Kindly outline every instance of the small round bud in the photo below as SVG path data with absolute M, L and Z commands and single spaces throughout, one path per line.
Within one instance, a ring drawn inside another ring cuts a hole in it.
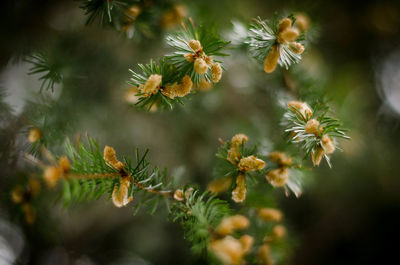
M 192 53 L 186 53 L 188 54 L 184 54 L 184 56 L 186 60 L 187 61 L 191 63 L 194 62 L 195 58 L 195 55 Z
M 283 19 L 279 22 L 278 29 L 279 32 L 282 32 L 288 29 L 292 26 L 292 20 L 289 18 L 285 18 Z
M 258 215 L 258 217 L 264 221 L 268 221 L 267 222 L 271 221 L 278 222 L 282 220 L 283 216 L 282 212 L 276 209 L 270 208 L 262 208 L 257 211 Z
M 236 135 L 232 137 L 231 142 L 232 146 L 241 145 L 244 143 L 246 143 L 248 141 L 248 137 L 244 134 L 236 134 Z
M 182 189 L 178 189 L 176 190 L 175 191 L 173 197 L 176 201 L 180 201 L 180 202 L 184 201 L 183 193 Z
M 318 147 L 314 152 L 313 151 L 311 155 L 312 161 L 314 166 L 319 166 L 320 162 L 321 162 L 323 157 L 325 154 L 325 152 L 322 147 Z
M 133 196 L 128 197 L 129 193 L 129 189 L 131 182 L 130 178 L 129 177 L 125 177 L 120 180 L 120 184 L 118 188 L 118 186 L 114 186 L 113 192 L 112 195 L 112 200 L 115 206 L 119 208 L 123 206 L 126 206 L 129 202 L 133 200 Z
M 319 121 L 315 119 L 312 119 L 308 121 L 305 126 L 305 131 L 310 134 L 313 134 L 318 135 L 320 128 L 320 123 Z
M 223 192 L 227 190 L 231 187 L 233 181 L 232 177 L 224 177 L 210 182 L 208 185 L 207 189 L 211 192 L 214 193 L 219 193 Z
M 288 169 L 286 167 L 283 167 L 269 171 L 266 175 L 267 180 L 269 181 L 272 186 L 277 187 L 283 187 L 286 183 L 289 177 Z
M 249 227 L 250 223 L 248 219 L 245 216 L 241 215 L 235 215 L 233 216 L 225 217 L 221 222 L 216 229 L 216 232 L 221 235 L 229 235 L 233 233 L 234 231 L 239 230 L 243 230 Z
M 211 65 L 212 81 L 214 83 L 218 83 L 220 80 L 222 76 L 222 68 L 220 64 L 219 63 L 215 63 Z
M 55 166 L 49 166 L 48 168 L 47 166 L 44 172 L 44 179 L 46 183 L 50 188 L 54 187 L 62 176 L 63 172 L 61 167 Z
M 257 255 L 259 263 L 263 265 L 273 265 L 273 262 L 271 257 L 270 248 L 269 246 L 264 244 L 265 245 L 263 245 L 259 247 Z
M 242 261 L 244 253 L 242 245 L 240 241 L 236 239 L 231 236 L 226 236 L 224 238 L 210 242 L 209 247 L 210 249 L 214 254 L 223 264 L 228 265 L 237 265 L 242 263 Z
M 295 53 L 300 55 L 301 54 L 304 52 L 305 48 L 302 44 L 296 42 L 291 45 L 290 46 L 290 47 Z
M 286 228 L 282 225 L 277 225 L 273 227 L 272 231 L 272 235 L 271 235 L 274 240 L 278 240 L 283 238 L 286 234 L 287 232 Z
M 197 58 L 194 63 L 194 69 L 196 73 L 201 74 L 205 74 L 207 72 L 208 68 L 208 66 L 206 62 L 201 58 Z
M 148 79 L 144 85 L 139 87 L 139 89 L 143 90 L 141 92 L 147 96 L 151 96 L 151 95 L 156 93 L 159 90 L 162 79 L 162 76 L 157 74 L 152 74 Z
M 33 143 L 37 141 L 41 138 L 41 132 L 40 130 L 36 128 L 33 128 L 29 130 L 28 141 L 31 143 Z
M 296 19 L 295 26 L 302 32 L 308 30 L 310 24 L 310 20 L 308 16 L 306 14 L 302 13 L 299 13 L 295 15 Z
M 242 249 L 244 253 L 248 253 L 251 249 L 254 243 L 254 238 L 252 236 L 248 235 L 243 235 L 239 240 L 242 245 Z
M 192 39 L 193 40 L 190 40 L 189 44 L 190 48 L 196 52 L 202 49 L 202 45 L 201 45 L 200 41 Z
M 322 142 L 323 147 L 324 147 L 326 155 L 327 154 L 332 154 L 335 150 L 335 144 L 331 137 L 327 136 L 329 135 L 324 135 L 321 140 Z
M 298 101 L 290 101 L 288 104 L 289 108 L 298 112 L 304 117 L 302 118 L 306 120 L 309 119 L 312 115 L 312 110 L 308 105 L 307 103 Z

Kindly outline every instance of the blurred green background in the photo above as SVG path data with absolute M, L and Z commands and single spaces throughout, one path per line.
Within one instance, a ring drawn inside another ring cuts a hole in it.
M 118 209 L 104 199 L 63 209 L 51 196 L 40 202 L 35 225 L 30 227 L 13 217 L 9 191 L 15 179 L 34 168 L 25 165 L 20 152 L 28 148 L 26 141 L 27 125 L 34 124 L 36 108 L 26 102 L 53 101 L 48 110 L 52 133 L 62 136 L 60 142 L 54 141 L 55 150 L 66 137 L 75 138 L 78 133 L 87 133 L 101 143 L 113 146 L 119 154 L 132 155 L 136 147 L 150 149 L 149 157 L 154 164 L 167 167 L 178 183 L 199 183 L 204 187 L 211 178 L 219 138 L 228 139 L 237 132 L 248 134 L 252 142 L 268 147 L 282 140 L 280 101 L 287 97 L 280 72 L 268 76 L 242 52 L 232 51 L 233 56 L 225 59 L 226 67 L 222 81 L 213 91 L 193 95 L 185 105 L 163 113 L 145 113 L 137 111 L 124 102 L 128 69 L 168 53 L 163 34 L 148 38 L 127 39 L 115 30 L 94 25 L 86 26 L 84 13 L 76 1 L 29 1 L 17 0 L 0 3 L 0 88 L 12 110 L 1 107 L 0 258 L 1 264 L 203 264 L 208 261 L 190 254 L 190 243 L 184 240 L 180 226 L 166 221 L 168 211 L 161 209 L 157 215 L 150 216 L 144 212 L 134 217 L 129 207 Z M 290 231 L 296 241 L 290 257 L 291 264 L 368 264 L 399 263 L 397 253 L 400 218 L 400 126 L 400 1 L 308 1 L 206 0 L 182 2 L 196 22 L 216 24 L 224 36 L 232 36 L 232 21 L 248 22 L 255 17 L 270 18 L 275 13 L 303 12 L 309 15 L 316 38 L 306 49 L 303 60 L 295 69 L 306 72 L 309 80 L 329 98 L 337 116 L 350 131 L 351 141 L 340 143 L 344 151 L 334 153 L 332 170 L 325 164 L 311 172 L 312 180 L 300 198 L 286 197 L 280 192 L 276 192 Z M 37 75 L 27 75 L 30 65 L 21 58 L 36 51 L 46 51 L 64 71 L 65 77 L 63 84 L 39 94 L 40 83 Z M 147 1 L 154 6 L 164 1 Z

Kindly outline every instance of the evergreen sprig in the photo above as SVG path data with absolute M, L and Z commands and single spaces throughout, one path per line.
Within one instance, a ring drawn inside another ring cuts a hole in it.
M 87 146 L 80 143 L 77 149 L 67 140 L 65 147 L 66 153 L 71 162 L 71 168 L 63 182 L 64 186 L 62 198 L 66 204 L 72 201 L 81 201 L 84 199 L 99 199 L 102 195 L 107 194 L 111 197 L 114 188 L 119 186 L 121 178 L 126 177 L 130 178 L 131 184 L 127 195 L 136 198 L 140 192 L 141 196 L 133 207 L 136 214 L 142 206 L 148 207 L 152 213 L 155 212 L 160 201 L 163 197 L 172 195 L 171 191 L 166 190 L 172 186 L 173 182 L 167 179 L 165 170 L 161 171 L 156 167 L 152 167 L 146 159 L 148 151 L 141 155 L 137 149 L 134 163 L 128 158 L 124 157 L 124 168 L 119 170 L 109 165 L 104 158 L 97 142 L 90 138 L 88 138 Z
M 227 202 L 219 199 L 207 192 L 201 193 L 197 190 L 196 190 L 189 193 L 184 203 L 176 203 L 172 209 L 172 213 L 175 213 L 172 221 L 179 221 L 185 231 L 184 235 L 188 240 L 192 242 L 192 249 L 196 254 L 205 253 L 213 232 L 217 226 L 221 221 L 223 217 L 231 213 Z
M 265 61 L 271 51 L 273 46 L 277 46 L 278 54 L 279 58 L 277 62 L 281 67 L 285 67 L 287 69 L 293 64 L 299 63 L 302 57 L 294 44 L 300 43 L 304 38 L 304 33 L 302 33 L 295 39 L 298 42 L 282 40 L 281 34 L 280 24 L 276 14 L 272 20 L 273 21 L 263 20 L 258 16 L 250 26 L 248 40 L 245 42 L 248 44 L 250 53 L 255 59 L 261 63 Z M 291 25 L 295 23 L 295 18 L 291 15 L 287 17 L 292 21 Z
M 176 97 L 172 99 L 162 93 L 167 85 L 171 86 L 178 82 L 180 82 L 183 76 L 183 74 L 177 70 L 174 66 L 170 64 L 163 58 L 157 62 L 151 59 L 149 64 L 137 64 L 141 71 L 141 73 L 134 72 L 133 70 L 129 69 L 131 73 L 131 77 L 129 82 L 127 83 L 138 88 L 145 85 L 151 75 L 157 74 L 162 76 L 160 87 L 155 94 L 148 96 L 138 90 L 136 96 L 138 97 L 138 101 L 134 105 L 143 110 L 150 111 L 154 105 L 161 110 L 166 109 L 172 109 L 176 102 L 183 105 L 182 99 Z
M 123 9 L 127 7 L 129 3 L 133 3 L 133 1 L 125 0 L 114 0 L 110 1 L 106 0 L 76 0 L 81 2 L 80 8 L 84 10 L 88 17 L 86 21 L 87 26 L 97 20 L 98 20 L 101 25 L 113 22 L 114 16 L 119 15 L 118 13 L 123 13 Z
M 41 74 L 41 77 L 38 79 L 42 81 L 40 92 L 44 89 L 48 90 L 49 89 L 54 90 L 54 84 L 60 84 L 63 80 L 63 75 L 61 71 L 61 66 L 58 62 L 51 61 L 46 55 L 39 53 L 28 56 L 25 60 L 33 65 L 29 70 L 28 74 L 31 75 L 37 74 Z
M 285 113 L 282 123 L 286 128 L 285 132 L 290 141 L 301 146 L 305 153 L 305 157 L 312 156 L 318 153 L 321 148 L 325 151 L 326 145 L 323 143 L 324 137 L 329 137 L 334 149 L 339 148 L 336 139 L 340 138 L 347 139 L 351 139 L 345 133 L 349 130 L 342 128 L 342 124 L 338 119 L 334 118 L 329 115 L 330 109 L 328 106 L 322 103 L 317 103 L 313 106 L 312 111 L 305 114 L 301 109 L 294 107 L 289 107 Z M 307 131 L 306 127 L 310 120 L 314 120 L 318 121 L 317 130 L 313 133 Z M 329 166 L 331 167 L 331 163 L 328 154 L 324 152 L 323 156 L 326 160 Z
M 223 52 L 223 50 L 230 42 L 222 39 L 218 34 L 215 26 L 202 26 L 196 27 L 191 19 L 182 25 L 183 27 L 180 31 L 167 35 L 167 44 L 176 50 L 171 54 L 167 55 L 167 57 L 178 70 L 185 75 L 189 75 L 195 84 L 198 85 L 203 77 L 210 83 L 212 82 L 212 74 L 210 69 L 204 74 L 200 74 L 195 71 L 193 62 L 189 62 L 185 57 L 186 54 L 189 54 L 194 52 L 189 44 L 191 40 L 198 40 L 202 47 L 201 52 L 211 58 L 215 56 L 220 57 L 229 55 Z M 221 61 L 213 59 L 216 62 L 221 63 Z

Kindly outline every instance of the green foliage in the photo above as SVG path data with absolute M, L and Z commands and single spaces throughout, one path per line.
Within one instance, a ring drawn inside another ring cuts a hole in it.
M 212 77 L 210 67 L 204 75 L 196 73 L 194 70 L 194 62 L 188 62 L 184 56 L 186 54 L 194 52 L 189 45 L 190 40 L 198 40 L 201 44 L 203 49 L 201 50 L 208 56 L 229 56 L 221 51 L 230 43 L 228 41 L 224 41 L 218 34 L 214 26 L 201 26 L 197 29 L 192 21 L 185 23 L 183 29 L 167 36 L 167 44 L 176 50 L 171 54 L 167 55 L 167 57 L 176 68 L 184 75 L 189 75 L 195 84 L 198 85 L 203 77 L 209 82 L 212 82 Z M 221 63 L 221 61 L 215 60 L 213 61 Z
M 39 78 L 42 82 L 40 89 L 41 92 L 44 89 L 48 90 L 49 89 L 54 90 L 54 84 L 60 84 L 63 80 L 63 75 L 61 72 L 61 66 L 58 62 L 52 61 L 47 57 L 43 54 L 39 53 L 27 57 L 25 60 L 33 65 L 32 66 L 28 74 L 30 75 L 37 74 L 43 75 Z
M 280 44 L 278 41 L 279 35 L 279 30 L 278 28 L 279 22 L 276 15 L 273 20 L 270 22 L 266 20 L 262 20 L 259 16 L 251 25 L 249 31 L 249 36 L 246 42 L 249 46 L 250 53 L 255 59 L 261 63 L 265 60 L 273 45 L 278 45 L 280 55 L 278 63 L 281 67 L 289 68 L 291 64 L 299 63 L 301 59 L 301 55 L 294 52 L 291 47 L 290 43 L 288 44 L 284 43 Z M 297 41 L 301 41 L 305 37 L 300 35 Z M 294 24 L 294 16 L 289 16 L 292 20 Z
M 175 203 L 172 209 L 173 221 L 179 221 L 181 224 L 185 232 L 184 236 L 190 241 L 192 242 L 192 249 L 196 254 L 205 253 L 212 233 L 224 216 L 230 214 L 230 210 L 226 201 L 218 199 L 206 192 L 200 194 L 198 190 L 191 192 L 183 203 Z

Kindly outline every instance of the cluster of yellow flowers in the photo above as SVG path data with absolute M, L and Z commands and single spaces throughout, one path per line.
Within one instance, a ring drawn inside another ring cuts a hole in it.
M 301 33 L 299 32 L 305 31 L 308 27 L 308 20 L 306 16 L 300 14 L 297 17 L 295 25 L 292 25 L 293 21 L 289 18 L 285 18 L 280 21 L 278 27 L 278 35 L 275 44 L 271 47 L 269 52 L 267 56 L 264 61 L 264 71 L 267 73 L 272 73 L 275 69 L 278 63 L 281 53 L 282 45 L 288 46 L 291 50 L 297 54 L 302 54 L 305 50 L 304 46 L 296 41 Z
M 287 233 L 286 229 L 283 225 L 279 224 L 275 224 L 272 229 L 271 234 L 264 236 L 263 244 L 259 247 L 257 252 L 258 260 L 260 264 L 269 265 L 273 265 L 274 262 L 271 256 L 271 249 L 270 245 L 282 239 Z M 270 208 L 263 208 L 257 210 L 258 217 L 262 220 L 266 222 L 270 222 L 277 223 L 281 222 L 283 218 L 282 212 L 276 209 Z
M 304 128 L 305 132 L 309 134 L 313 134 L 314 135 L 321 140 L 321 143 L 318 147 L 311 155 L 312 161 L 315 167 L 319 165 L 324 155 L 328 155 L 333 153 L 336 149 L 334 140 L 326 134 L 322 135 L 323 128 L 320 123 L 317 119 L 311 119 L 312 114 L 313 112 L 311 108 L 307 103 L 298 101 L 291 101 L 288 103 L 288 107 L 301 113 L 306 124 Z M 296 134 L 292 133 L 291 137 L 296 140 Z
M 36 179 L 30 178 L 28 182 L 27 186 L 18 185 L 12 189 L 11 194 L 11 200 L 16 204 L 20 204 L 22 211 L 24 214 L 26 223 L 30 225 L 33 224 L 36 218 L 36 214 L 32 204 L 32 199 L 38 196 L 41 186 L 40 182 Z
M 238 230 L 243 230 L 249 228 L 250 222 L 245 216 L 239 215 L 235 215 L 228 217 L 224 218 L 216 229 L 214 233 L 213 238 L 209 243 L 209 248 L 214 254 L 222 262 L 227 265 L 237 265 L 243 263 L 243 259 L 245 255 L 249 253 L 253 245 L 254 241 L 253 237 L 249 235 L 244 235 L 237 239 L 232 236 L 233 233 Z
M 269 181 L 272 186 L 277 187 L 281 187 L 285 186 L 286 183 L 289 178 L 289 174 L 288 169 L 292 164 L 292 158 L 287 156 L 285 153 L 279 152 L 278 151 L 270 153 L 269 158 L 274 163 L 278 164 L 278 168 L 268 171 L 266 175 L 267 180 Z
M 213 61 L 213 56 L 207 56 L 203 50 L 201 43 L 197 40 L 193 39 L 189 41 L 188 45 L 192 51 L 191 53 L 184 54 L 185 59 L 189 62 L 194 64 L 194 68 L 195 72 L 202 75 L 206 74 L 209 69 L 210 69 L 212 76 L 212 83 L 218 83 L 222 76 L 222 68 L 220 64 Z M 212 87 L 211 83 L 207 81 L 204 77 L 201 77 L 200 84 L 196 87 L 200 90 L 206 90 Z
M 238 167 L 239 173 L 236 179 L 236 188 L 232 192 L 232 199 L 236 202 L 242 202 L 246 199 L 246 195 L 247 191 L 246 186 L 245 173 L 253 171 L 260 170 L 265 167 L 265 162 L 253 155 L 245 157 L 241 157 L 240 150 L 243 144 L 248 141 L 248 137 L 243 134 L 236 134 L 231 140 L 231 145 L 227 155 L 227 160 Z

